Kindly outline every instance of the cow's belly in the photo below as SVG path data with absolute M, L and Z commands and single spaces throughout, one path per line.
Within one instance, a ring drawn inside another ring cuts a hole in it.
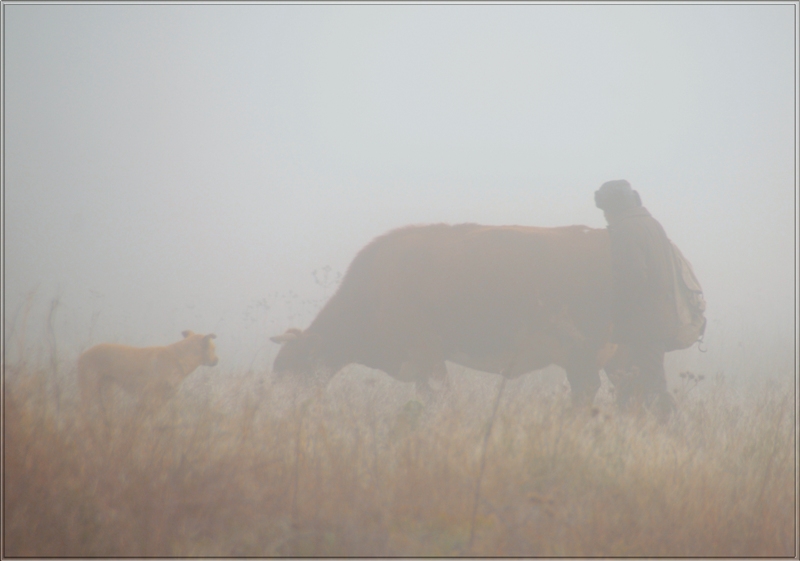
M 490 373 L 505 373 L 507 377 L 514 378 L 533 371 L 542 369 L 559 361 L 563 353 L 559 342 L 553 339 L 546 341 L 540 341 L 534 345 L 526 345 L 516 349 L 509 349 L 505 352 L 493 354 L 478 354 L 460 351 L 452 353 L 448 360 L 466 367 Z
M 509 378 L 515 378 L 524 374 L 545 368 L 557 362 L 551 353 L 523 352 L 512 362 L 511 354 L 488 356 L 471 356 L 465 353 L 455 353 L 447 359 L 456 364 L 484 372 L 490 372 L 496 374 L 504 372 L 511 366 L 510 370 L 505 374 Z
M 491 373 L 501 374 L 510 364 L 509 359 L 496 357 L 488 358 L 483 357 L 479 358 L 471 357 L 464 354 L 459 354 L 449 359 L 451 362 L 476 370 Z M 537 356 L 535 360 L 526 360 L 518 361 L 513 365 L 507 377 L 514 378 L 526 373 L 542 369 L 554 363 L 552 359 Z

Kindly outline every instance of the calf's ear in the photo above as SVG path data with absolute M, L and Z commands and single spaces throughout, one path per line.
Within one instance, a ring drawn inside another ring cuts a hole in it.
M 211 339 L 215 339 L 216 337 L 216 335 L 212 333 L 204 336 L 204 341 L 208 342 Z
M 186 330 L 182 332 L 182 335 L 185 339 L 194 333 L 190 330 Z

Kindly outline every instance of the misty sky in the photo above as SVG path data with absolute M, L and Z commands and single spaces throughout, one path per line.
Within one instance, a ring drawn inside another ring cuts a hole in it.
M 59 340 L 68 353 L 104 340 L 144 345 L 173 343 L 184 329 L 216 333 L 222 368 L 268 361 L 278 349 L 266 339 L 292 326 L 305 328 L 334 287 L 316 284 L 312 271 L 344 272 L 357 251 L 379 233 L 415 222 L 606 226 L 592 194 L 604 180 L 627 178 L 692 264 L 706 292 L 709 354 L 682 352 L 711 373 L 747 362 L 752 367 L 777 356 L 793 361 L 795 305 L 796 4 L 484 5 L 5 5 L 4 9 L 5 111 L 4 236 L 6 326 L 34 288 L 40 320 L 50 298 L 59 297 Z

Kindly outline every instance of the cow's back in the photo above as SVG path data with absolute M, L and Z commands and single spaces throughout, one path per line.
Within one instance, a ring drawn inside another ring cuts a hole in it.
M 78 362 L 78 373 L 81 387 L 87 388 L 83 393 L 88 397 L 99 392 L 99 388 L 104 384 L 112 382 L 131 394 L 139 395 L 153 378 L 163 374 L 154 370 L 161 356 L 166 352 L 165 347 L 152 347 L 140 348 L 116 344 L 104 343 L 91 348 L 80 356 Z M 96 395 L 90 399 L 100 399 Z
M 439 348 L 448 360 L 471 355 L 477 364 L 487 364 L 509 353 L 522 332 L 534 334 L 551 330 L 553 317 L 567 310 L 571 322 L 598 348 L 607 339 L 610 316 L 610 260 L 607 231 L 580 226 L 545 228 L 514 226 L 438 225 L 401 228 L 375 239 L 358 254 L 348 270 L 336 295 L 331 299 L 309 328 L 336 334 L 338 345 L 355 350 L 359 362 L 378 368 L 401 361 L 410 348 L 421 340 Z M 537 336 L 544 349 L 549 343 Z M 553 357 L 542 357 L 546 364 Z
M 152 347 L 142 348 L 110 343 L 101 343 L 84 352 L 78 359 L 79 370 L 93 370 L 101 374 L 130 375 L 141 374 L 152 361 L 157 353 L 163 349 L 162 347 Z
M 452 276 L 462 279 L 453 283 L 452 307 L 445 312 L 443 321 L 450 321 L 457 352 L 478 361 L 500 361 L 520 350 L 514 346 L 525 347 L 530 368 L 540 368 L 554 362 L 563 363 L 566 358 L 559 322 L 566 322 L 586 339 L 584 346 L 592 352 L 604 344 L 609 334 L 611 281 L 608 237 L 606 231 L 577 226 L 555 228 L 509 227 L 483 227 L 466 236 L 458 271 Z M 500 370 L 500 364 L 496 362 L 492 371 Z

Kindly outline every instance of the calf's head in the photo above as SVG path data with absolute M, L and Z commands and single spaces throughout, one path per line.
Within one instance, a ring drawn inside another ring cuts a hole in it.
M 190 343 L 187 348 L 189 353 L 196 357 L 198 361 L 201 365 L 214 366 L 218 364 L 218 358 L 215 353 L 215 345 L 212 340 L 217 337 L 213 333 L 205 335 L 197 334 L 189 330 L 181 332 L 184 338 L 184 342 Z

